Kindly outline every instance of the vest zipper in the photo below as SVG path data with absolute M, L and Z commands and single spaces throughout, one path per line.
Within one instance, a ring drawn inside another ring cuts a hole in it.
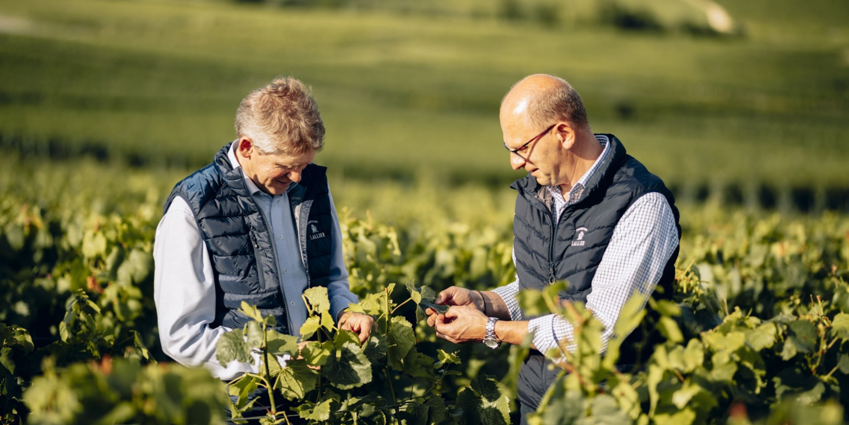
M 291 335 L 292 331 L 293 331 L 288 309 L 286 296 L 282 286 L 281 277 L 279 274 L 279 265 L 276 245 L 272 237 L 270 243 L 274 257 L 274 263 L 277 269 L 278 280 L 277 284 L 277 288 L 280 292 L 283 302 L 283 306 L 286 312 L 287 329 Z M 256 203 L 255 205 L 262 220 L 267 232 L 273 235 L 271 228 L 262 211 Z M 259 278 L 262 279 L 262 262 L 257 259 L 257 263 Z M 258 243 L 254 239 L 255 251 L 258 249 Z M 253 233 L 251 233 L 252 237 L 253 240 Z
M 551 218 L 551 234 L 549 252 L 549 284 L 553 284 L 555 282 L 554 259 L 553 257 L 554 253 L 554 240 L 556 236 L 556 223 L 554 215 L 556 214 L 549 210 L 549 214 Z

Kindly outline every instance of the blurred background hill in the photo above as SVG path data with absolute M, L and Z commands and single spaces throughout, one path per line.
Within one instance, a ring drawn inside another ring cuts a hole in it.
M 8 156 L 43 165 L 82 157 L 180 174 L 208 163 L 217 149 L 233 139 L 233 117 L 241 97 L 280 74 L 297 77 L 312 87 L 328 129 L 326 147 L 315 162 L 328 166 L 337 180 L 461 182 L 502 189 L 523 173 L 511 171 L 501 141 L 497 115 L 500 100 L 512 84 L 529 73 L 550 73 L 569 80 L 583 96 L 594 131 L 617 134 L 629 151 L 669 183 L 681 200 L 717 199 L 729 204 L 802 210 L 849 209 L 849 25 L 849 2 L 834 0 L 709 1 L 701 0 L 529 0 L 397 0 L 152 1 L 148 0 L 0 0 L 0 144 Z

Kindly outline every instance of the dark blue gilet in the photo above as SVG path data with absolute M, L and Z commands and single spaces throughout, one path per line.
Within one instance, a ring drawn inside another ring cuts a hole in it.
M 560 295 L 562 299 L 585 303 L 592 289 L 592 280 L 606 250 L 618 222 L 635 200 L 650 192 L 659 192 L 667 199 L 675 218 L 679 239 L 681 232 L 678 222 L 679 214 L 672 194 L 658 177 L 652 174 L 637 160 L 626 154 L 625 148 L 617 138 L 608 134 L 611 151 L 587 183 L 581 200 L 565 208 L 558 222 L 553 215 L 553 202 L 548 191 L 530 175 L 513 183 L 511 187 L 518 191 L 514 220 L 514 245 L 517 273 L 521 289 L 541 290 L 551 283 L 564 280 L 569 282 L 568 288 Z M 549 365 L 537 351 L 533 353 L 520 374 L 524 392 L 520 397 L 525 404 L 535 405 L 558 371 L 532 371 L 532 367 Z M 677 249 L 664 268 L 657 297 L 671 297 L 675 273 L 674 266 L 678 253 Z M 637 362 L 641 356 L 629 342 L 643 338 L 635 332 L 623 345 L 619 364 Z
M 242 327 L 249 319 L 238 311 L 243 301 L 258 307 L 263 315 L 275 317 L 277 324 L 273 329 L 285 334 L 297 334 L 299 329 L 291 329 L 286 308 L 286 300 L 280 285 L 276 249 L 268 222 L 250 195 L 241 170 L 233 168 L 228 157 L 229 143 L 215 155 L 213 163 L 199 170 L 177 184 L 166 201 L 164 208 L 166 212 L 175 197 L 182 197 L 192 209 L 214 269 L 216 284 L 216 315 L 211 327 L 224 326 L 230 328 Z M 327 286 L 333 250 L 332 241 L 333 222 L 324 167 L 309 164 L 303 172 L 301 182 L 288 192 L 292 212 L 296 225 L 302 262 L 306 265 L 308 286 Z

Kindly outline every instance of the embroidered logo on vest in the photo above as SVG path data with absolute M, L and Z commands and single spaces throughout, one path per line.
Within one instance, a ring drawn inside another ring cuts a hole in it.
M 583 240 L 583 238 L 588 229 L 584 227 L 581 227 L 576 230 L 577 234 L 577 239 L 571 242 L 571 246 L 584 246 L 586 241 Z
M 316 225 L 310 222 L 309 226 L 312 234 L 309 236 L 311 240 L 315 240 L 318 239 L 323 238 L 327 235 L 323 232 L 320 232 Z

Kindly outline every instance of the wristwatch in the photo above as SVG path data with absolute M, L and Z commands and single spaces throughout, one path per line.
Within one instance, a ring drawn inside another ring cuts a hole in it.
M 489 317 L 486 326 L 486 333 L 483 342 L 488 348 L 494 349 L 499 346 L 499 342 L 495 334 L 495 323 L 500 319 L 493 317 Z

